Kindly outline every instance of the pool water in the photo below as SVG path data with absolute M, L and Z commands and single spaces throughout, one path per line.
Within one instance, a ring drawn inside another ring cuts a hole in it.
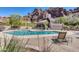
M 50 31 L 35 31 L 23 30 L 19 30 L 15 31 L 7 32 L 9 34 L 22 36 L 27 35 L 43 35 L 54 34 L 58 34 L 58 32 Z

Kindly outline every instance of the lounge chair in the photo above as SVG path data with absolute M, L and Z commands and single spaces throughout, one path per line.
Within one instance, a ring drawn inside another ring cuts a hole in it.
M 65 37 L 66 37 L 66 32 L 59 32 L 58 37 L 56 39 L 52 39 L 53 42 L 56 43 L 67 42 L 68 45 L 68 42 Z

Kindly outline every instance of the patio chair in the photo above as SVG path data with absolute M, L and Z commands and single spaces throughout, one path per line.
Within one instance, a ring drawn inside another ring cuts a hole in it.
M 58 37 L 56 39 L 52 39 L 53 42 L 56 43 L 67 42 L 67 46 L 68 44 L 68 42 L 65 37 L 66 37 L 66 32 L 59 32 Z

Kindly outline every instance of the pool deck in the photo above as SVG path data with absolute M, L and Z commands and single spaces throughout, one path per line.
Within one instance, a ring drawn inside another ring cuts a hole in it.
M 72 36 L 72 43 L 70 38 L 69 40 L 69 44 L 67 46 L 65 43 L 57 44 L 52 44 L 51 47 L 50 51 L 53 52 L 79 52 L 79 38 L 73 37 L 77 35 L 73 34 L 78 32 L 79 32 L 79 31 L 65 31 L 67 32 L 67 36 L 71 38 Z M 36 39 L 34 35 L 32 38 L 32 40 L 31 38 L 27 46 L 25 47 L 31 47 L 41 51 L 42 50 L 44 49 L 42 48 L 46 48 L 48 47 L 46 46 L 51 44 L 51 40 L 50 36 L 49 37 L 48 34 L 46 38 L 42 36 L 41 35 L 41 39 L 40 37 L 38 42 L 37 38 L 38 39 L 36 35 Z M 0 34 L 0 37 L 3 37 L 2 31 Z M 57 31 L 61 31 L 61 30 L 54 30 Z M 24 39 L 26 40 L 25 36 Z M 62 32 L 63 31 L 65 30 L 62 30 Z M 53 31 L 52 29 L 51 31 Z M 21 37 L 20 39 L 22 39 Z M 45 38 L 45 42 L 44 40 Z M 9 37 L 10 37 L 10 36 L 9 35 Z M 19 39 L 19 38 L 18 37 L 18 39 Z M 38 43 L 39 43 L 39 44 L 38 45 Z M 33 46 L 32 47 L 32 45 L 33 45 Z M 40 48 L 39 49 L 39 47 L 40 47 Z

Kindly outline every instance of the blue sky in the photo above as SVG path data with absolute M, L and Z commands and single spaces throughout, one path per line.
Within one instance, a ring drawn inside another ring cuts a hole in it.
M 0 7 L 0 16 L 8 16 L 12 14 L 15 14 L 26 15 L 29 13 L 30 13 L 36 8 L 38 7 Z M 76 7 L 63 7 L 68 10 L 70 9 L 74 9 Z M 39 7 L 42 8 L 44 10 L 48 8 L 46 7 Z

